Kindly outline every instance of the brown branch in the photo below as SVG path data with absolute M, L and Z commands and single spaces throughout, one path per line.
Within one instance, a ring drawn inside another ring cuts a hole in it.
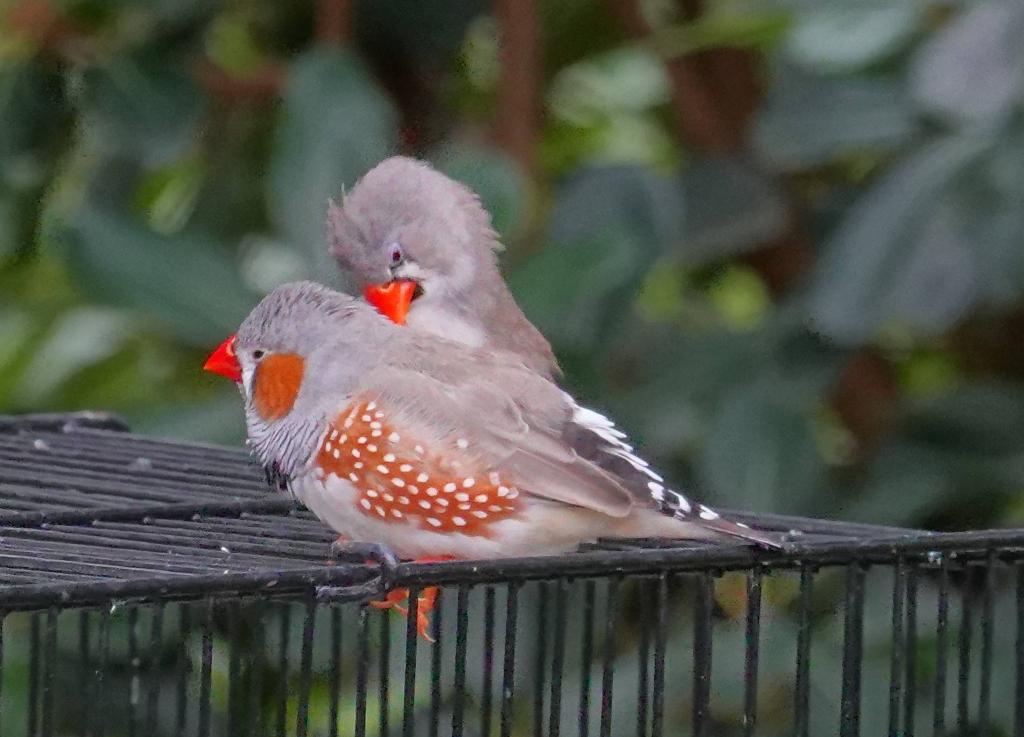
M 761 99 L 761 85 L 757 74 L 756 55 L 748 50 L 718 47 L 665 61 L 672 86 L 673 102 L 681 137 L 686 145 L 697 151 L 726 153 L 741 151 L 744 146 L 746 131 Z M 847 365 L 829 398 L 830 404 L 857 442 L 856 461 L 870 456 L 892 426 L 900 390 L 890 363 L 876 351 L 867 349 L 858 353 Z M 814 251 L 809 237 L 800 224 L 795 212 L 791 211 L 791 224 L 782 234 L 744 256 L 743 260 L 757 270 L 774 295 L 783 294 L 804 276 L 813 263 Z M 629 38 L 645 42 L 653 31 L 642 14 L 640 0 L 606 0 Z M 688 21 L 696 21 L 704 10 L 702 0 L 678 0 L 682 16 Z
M 848 363 L 833 390 L 830 400 L 831 406 L 857 442 L 853 460 L 858 461 L 870 456 L 894 425 L 896 403 L 901 392 L 893 368 L 887 359 L 871 348 L 865 348 L 858 352 Z
M 807 274 L 814 262 L 814 250 L 809 237 L 799 229 L 797 224 L 791 223 L 789 227 L 779 236 L 763 244 L 740 259 L 758 272 L 771 294 L 777 296 L 785 294 L 796 283 Z
M 757 65 L 758 58 L 757 53 L 747 49 L 724 47 L 697 53 L 693 58 L 693 63 L 700 69 L 708 87 L 714 91 L 715 102 L 719 111 L 721 121 L 727 128 L 727 134 L 731 139 L 733 148 L 738 149 L 743 146 L 750 123 L 762 100 L 762 88 Z
M 52 42 L 54 35 L 63 35 L 67 30 L 67 25 L 56 8 L 46 0 L 23 0 L 9 7 L 5 15 L 6 24 L 10 32 L 30 40 L 40 46 L 44 46 Z
M 353 18 L 353 3 L 349 0 L 318 0 L 317 4 L 316 27 L 316 37 L 318 42 L 324 45 L 335 46 L 341 46 L 352 38 Z
M 757 75 L 756 54 L 747 50 L 732 48 L 716 48 L 666 60 L 665 65 L 671 82 L 673 103 L 681 139 L 692 150 L 705 153 L 731 153 L 741 151 L 744 147 L 747 129 L 761 99 L 761 86 Z M 795 222 L 785 233 L 749 253 L 745 260 L 761 274 L 774 294 L 784 293 L 808 270 L 814 255 L 807 237 Z M 643 14 L 641 0 L 607 0 L 608 6 L 630 38 L 643 42 L 651 39 L 652 29 Z M 700 0 L 680 0 L 681 15 L 689 22 L 697 20 L 704 8 Z
M 280 63 L 268 62 L 256 70 L 244 76 L 237 76 L 228 72 L 207 58 L 201 58 L 193 66 L 193 75 L 199 84 L 213 96 L 232 103 L 259 101 L 276 98 L 283 87 L 285 78 L 285 69 Z
M 724 152 L 736 150 L 742 144 L 742 136 L 737 136 L 735 128 L 725 117 L 713 91 L 706 82 L 699 60 L 690 55 L 666 61 L 666 69 L 671 80 L 673 104 L 678 126 L 685 143 L 694 149 L 711 152 Z M 628 36 L 635 40 L 648 40 L 652 30 L 643 14 L 641 0 L 607 0 L 608 6 Z
M 89 58 L 91 49 L 88 36 L 63 15 L 61 10 L 48 0 L 20 0 L 7 8 L 6 12 L 0 11 L 0 27 L 8 31 L 11 36 L 26 40 L 44 54 L 74 63 Z
M 683 16 L 687 20 L 694 20 L 702 14 L 704 10 L 704 4 L 702 0 L 679 0 L 678 4 Z
M 495 10 L 501 36 L 501 70 L 498 89 L 493 135 L 496 143 L 523 167 L 526 172 L 533 172 L 538 137 L 539 121 L 538 89 L 541 72 L 541 56 L 538 19 L 535 0 L 496 0 Z

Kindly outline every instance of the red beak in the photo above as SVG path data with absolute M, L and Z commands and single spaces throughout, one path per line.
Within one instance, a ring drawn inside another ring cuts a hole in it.
M 233 334 L 223 342 L 209 357 L 203 366 L 204 370 L 223 376 L 236 382 L 240 382 L 242 378 L 242 372 L 234 348 L 235 338 Z
M 387 283 L 367 286 L 364 291 L 364 298 L 381 313 L 400 326 L 404 324 L 418 284 L 412 280 L 403 279 L 391 281 Z

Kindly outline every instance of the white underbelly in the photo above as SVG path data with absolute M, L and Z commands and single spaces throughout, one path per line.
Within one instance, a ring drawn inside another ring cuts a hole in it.
M 355 542 L 377 542 L 388 546 L 402 559 L 444 556 L 451 556 L 460 559 L 483 559 L 555 554 L 574 549 L 580 542 L 594 539 L 610 531 L 613 520 L 595 512 L 568 509 L 559 505 L 557 514 L 550 514 L 553 508 L 541 501 L 528 506 L 523 516 L 496 522 L 488 528 L 487 536 L 447 532 L 435 532 L 422 528 L 414 517 L 407 517 L 397 521 L 387 521 L 373 514 L 367 514 L 358 505 L 358 491 L 348 480 L 332 475 L 323 480 L 310 472 L 295 478 L 291 485 L 296 497 L 322 521 L 342 537 Z

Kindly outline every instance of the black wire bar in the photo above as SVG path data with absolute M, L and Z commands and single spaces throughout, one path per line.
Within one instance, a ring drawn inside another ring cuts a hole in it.
M 834 566 L 815 571 L 765 568 L 747 573 L 738 585 L 721 572 L 539 580 L 445 587 L 431 616 L 433 645 L 417 634 L 416 621 L 357 602 L 324 602 L 312 597 L 292 602 L 273 595 L 207 596 L 197 600 L 8 612 L 0 625 L 0 724 L 5 735 L 181 735 L 522 734 L 550 735 L 793 734 L 986 734 L 1021 734 L 1020 698 L 1000 699 L 999 693 L 1019 694 L 1024 626 L 1017 568 L 997 561 L 918 570 L 913 594 L 908 594 L 909 568 Z M 998 649 L 990 641 L 1005 629 L 1013 646 Z M 911 679 L 910 666 L 930 664 Z M 797 669 L 782 652 L 798 654 Z M 872 611 L 896 598 L 901 604 Z
M 0 734 L 7 736 L 234 735 L 460 735 L 513 736 L 821 735 L 1010 734 L 1024 737 L 1024 529 L 941 533 L 776 516 L 760 517 L 758 524 L 790 533 L 787 551 L 765 551 L 741 545 L 654 540 L 600 540 L 562 557 L 396 564 L 385 552 L 333 558 L 333 534 L 286 496 L 269 492 L 260 472 L 241 451 L 139 438 L 103 414 L 0 419 Z M 408 589 L 407 615 L 370 606 L 393 588 Z M 418 633 L 417 614 L 431 588 L 437 592 L 425 638 Z

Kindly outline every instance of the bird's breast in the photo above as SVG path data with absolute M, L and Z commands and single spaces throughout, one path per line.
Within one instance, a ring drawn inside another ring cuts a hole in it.
M 451 310 L 444 309 L 442 305 L 426 300 L 429 298 L 422 298 L 414 302 L 406 320 L 406 325 L 411 328 L 424 331 L 473 347 L 481 347 L 487 343 L 487 334 L 483 326 L 478 322 Z

